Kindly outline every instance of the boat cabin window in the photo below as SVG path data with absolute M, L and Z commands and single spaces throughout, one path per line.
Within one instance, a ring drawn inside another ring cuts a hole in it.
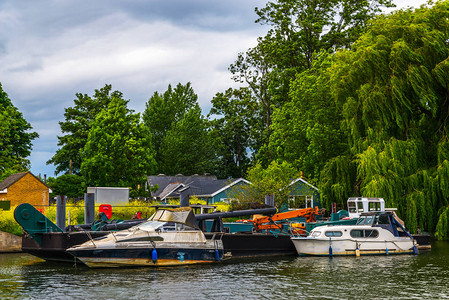
M 351 213 L 356 213 L 356 203 L 352 201 L 348 201 L 348 211 Z
M 371 211 L 380 211 L 380 202 L 369 202 L 369 205 L 368 210 Z
M 386 224 L 386 225 L 390 224 L 389 218 L 388 215 L 382 214 L 384 215 L 380 215 L 376 217 L 377 221 L 377 224 Z
M 357 202 L 357 206 L 358 212 L 364 212 L 363 203 L 364 202 Z
M 326 231 L 325 234 L 327 237 L 340 237 L 342 236 L 342 232 L 340 231 Z
M 355 230 L 351 230 L 350 235 L 354 238 L 374 238 L 378 237 L 378 231 L 373 229 L 368 230 L 364 230 L 354 229 Z

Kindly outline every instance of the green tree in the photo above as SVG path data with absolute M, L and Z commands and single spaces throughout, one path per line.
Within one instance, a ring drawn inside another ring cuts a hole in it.
M 140 120 L 140 116 L 127 108 L 128 101 L 124 100 L 120 95 L 113 95 L 107 108 L 102 110 L 91 124 L 91 128 L 85 145 L 81 152 L 81 173 L 85 178 L 87 185 L 91 186 L 136 187 L 144 182 L 147 175 L 154 173 L 156 166 L 156 162 L 154 158 L 154 150 L 151 139 L 151 134 L 148 129 Z
M 0 180 L 14 173 L 21 172 L 28 170 L 30 163 L 26 158 L 30 155 L 32 147 L 32 141 L 39 136 L 36 132 L 29 132 L 32 128 L 29 122 L 26 121 L 22 114 L 12 103 L 7 94 L 3 89 L 0 82 Z
M 418 225 L 424 230 L 434 231 L 437 221 L 437 211 L 449 204 L 449 146 L 447 132 L 447 121 L 449 117 L 448 87 L 449 55 L 449 1 L 440 1 L 431 7 L 424 7 L 414 10 L 402 10 L 389 15 L 379 17 L 374 20 L 366 33 L 357 40 L 350 50 L 338 52 L 335 57 L 335 61 L 330 69 L 330 87 L 335 101 L 342 111 L 343 118 L 342 129 L 347 132 L 349 139 L 350 159 L 356 166 L 356 180 L 351 184 L 354 190 L 365 196 L 385 197 L 388 206 L 398 207 L 398 212 L 412 231 L 415 231 Z M 346 183 L 335 177 L 329 184 L 346 188 Z M 322 171 L 328 175 L 336 173 L 330 169 Z M 328 194 L 329 200 L 333 201 L 332 196 Z M 331 181 L 330 177 L 322 179 Z M 334 168 L 330 163 L 327 167 Z
M 179 173 L 187 175 L 196 174 L 201 174 L 215 170 L 215 157 L 213 141 L 209 132 L 207 120 L 202 116 L 200 106 L 197 104 L 187 112 L 181 120 L 174 124 L 170 130 L 165 135 L 161 145 L 160 169 L 165 174 L 175 175 Z
M 86 191 L 86 185 L 82 176 L 76 175 L 65 174 L 54 178 L 50 177 L 47 182 L 51 189 L 53 195 L 64 195 L 70 198 L 82 197 Z
M 290 96 L 291 100 L 275 111 L 273 115 L 272 134 L 269 145 L 270 151 L 278 159 L 287 161 L 306 174 L 307 179 L 317 185 L 321 171 L 327 161 L 348 151 L 346 134 L 339 128 L 342 118 L 340 109 L 336 106 L 329 89 L 329 69 L 332 61 L 331 56 L 325 53 L 321 53 L 320 58 L 314 61 L 310 69 L 298 74 L 291 86 Z
M 257 103 L 252 96 L 250 90 L 246 88 L 234 89 L 230 88 L 223 93 L 217 93 L 215 97 L 211 100 L 212 107 L 207 117 L 217 117 L 210 121 L 214 142 L 217 148 L 218 164 L 216 175 L 221 178 L 234 177 L 234 178 L 241 177 L 245 174 L 250 162 L 248 151 L 253 151 L 258 145 L 254 145 L 255 135 L 254 131 L 258 132 L 260 118 L 258 113 Z
M 299 176 L 299 172 L 289 163 L 285 161 L 281 163 L 274 161 L 272 161 L 267 168 L 264 168 L 260 162 L 258 162 L 248 170 L 248 179 L 251 183 L 250 185 L 240 186 L 232 191 L 232 197 L 238 199 L 242 202 L 251 203 L 259 202 L 260 203 L 264 203 L 265 195 L 274 195 L 275 203 L 278 207 L 288 203 L 288 195 L 290 191 L 288 187 L 292 180 Z
M 241 53 L 234 64 L 230 68 L 234 79 L 239 82 L 245 82 L 251 89 L 260 104 L 266 124 L 265 134 L 260 136 L 262 144 L 268 145 L 271 138 L 271 118 L 273 111 L 282 106 L 289 100 L 290 90 L 290 84 L 295 78 L 297 74 L 311 68 L 315 59 L 322 50 L 332 52 L 339 48 L 348 47 L 363 33 L 370 19 L 375 15 L 380 12 L 382 7 L 389 7 L 394 6 L 390 0 L 375 0 L 371 1 L 359 0 L 334 0 L 328 1 L 306 0 L 279 0 L 270 2 L 263 8 L 255 10 L 258 16 L 257 23 L 268 25 L 271 27 L 266 36 L 259 38 L 257 46 L 248 50 L 245 54 Z M 265 163 L 276 157 L 270 147 L 262 147 L 257 156 Z
M 65 121 L 59 123 L 63 136 L 58 136 L 58 146 L 61 146 L 50 160 L 47 161 L 47 164 L 54 164 L 56 167 L 55 173 L 58 174 L 62 172 L 67 173 L 80 174 L 81 161 L 80 150 L 85 146 L 91 126 L 92 122 L 101 111 L 106 108 L 113 97 L 122 98 L 122 93 L 118 91 L 112 91 L 112 85 L 106 85 L 95 92 L 92 98 L 86 94 L 77 93 L 74 102 L 74 107 L 66 108 L 64 113 Z
M 183 85 L 179 82 L 174 89 L 170 84 L 167 90 L 163 94 L 156 92 L 153 95 L 146 104 L 145 110 L 142 116 L 144 124 L 149 128 L 153 138 L 153 142 L 156 152 L 156 158 L 159 162 L 161 155 L 160 149 L 164 138 L 167 132 L 171 129 L 173 125 L 181 120 L 187 112 L 197 104 L 198 97 L 191 86 L 190 81 L 187 84 Z

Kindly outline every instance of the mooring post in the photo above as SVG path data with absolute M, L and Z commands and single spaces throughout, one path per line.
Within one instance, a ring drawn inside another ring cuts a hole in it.
M 274 195 L 265 195 L 265 205 L 273 207 L 275 206 L 274 201 Z
M 85 209 L 84 216 L 85 224 L 92 224 L 95 220 L 95 202 L 94 193 L 85 193 L 84 195 Z
M 67 197 L 63 195 L 58 195 L 57 198 L 57 203 L 56 219 L 57 223 L 56 225 L 64 231 L 65 231 L 66 213 L 66 203 Z

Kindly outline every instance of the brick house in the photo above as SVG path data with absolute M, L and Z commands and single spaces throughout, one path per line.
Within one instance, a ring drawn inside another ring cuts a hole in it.
M 0 183 L 0 201 L 10 201 L 11 206 L 15 206 L 24 203 L 28 203 L 38 208 L 43 208 L 49 205 L 49 193 L 51 193 L 50 188 L 29 171 L 27 172 L 12 174 L 1 182 Z

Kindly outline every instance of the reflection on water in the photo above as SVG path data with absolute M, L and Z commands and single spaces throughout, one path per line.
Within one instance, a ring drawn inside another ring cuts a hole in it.
M 290 257 L 231 261 L 219 264 L 155 269 L 151 268 L 117 269 L 91 269 L 79 265 L 75 269 L 72 264 L 48 263 L 24 254 L 0 254 L 0 298 L 39 299 L 211 299 L 225 298 L 230 299 L 281 298 L 286 299 L 301 298 L 338 299 L 371 298 L 415 298 L 436 299 L 449 298 L 449 242 L 434 243 L 432 251 L 415 256 L 390 256 L 317 258 L 311 257 Z

